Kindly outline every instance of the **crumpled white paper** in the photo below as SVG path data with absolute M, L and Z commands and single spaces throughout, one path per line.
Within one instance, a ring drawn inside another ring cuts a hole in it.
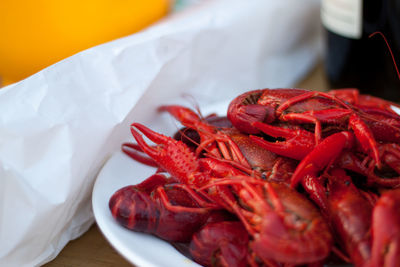
M 120 144 L 129 137 L 129 124 L 139 120 L 157 130 L 168 124 L 156 114 L 156 108 L 159 104 L 188 102 L 182 95 L 190 95 L 200 106 L 232 98 L 245 90 L 269 87 L 290 87 L 310 69 L 320 51 L 319 16 L 319 0 L 284 0 L 276 1 L 254 0 L 205 0 L 171 16 L 142 32 L 87 50 L 49 67 L 25 80 L 0 90 L 0 266 L 38 266 L 53 259 L 69 240 L 76 238 L 88 229 L 94 221 L 90 203 L 92 187 L 97 173 L 110 154 L 119 149 Z

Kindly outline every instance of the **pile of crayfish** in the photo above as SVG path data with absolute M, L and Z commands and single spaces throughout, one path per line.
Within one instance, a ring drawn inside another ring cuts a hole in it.
M 230 103 L 226 117 L 211 115 L 206 117 L 186 107 L 174 105 L 162 106 L 158 110 L 168 112 L 184 126 L 172 137 L 158 133 L 139 123 L 132 123 L 131 131 L 137 143 L 124 143 L 121 150 L 137 161 L 156 167 L 156 173 L 139 184 L 125 187 L 114 193 L 109 202 L 110 209 L 117 222 L 130 229 L 155 235 L 174 244 L 186 244 L 188 252 L 193 260 L 205 266 L 320 266 L 333 261 L 368 267 L 389 266 L 400 266 L 400 116 L 393 110 L 398 105 L 375 97 L 360 94 L 354 89 L 333 90 L 325 93 L 298 89 L 264 89 L 245 92 Z

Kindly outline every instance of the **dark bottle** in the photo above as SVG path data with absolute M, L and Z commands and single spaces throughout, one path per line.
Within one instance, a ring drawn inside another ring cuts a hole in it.
M 390 52 L 383 38 L 379 34 L 369 37 L 372 33 L 379 31 L 386 37 L 398 66 L 400 66 L 400 0 L 322 0 L 322 8 L 321 13 L 323 24 L 326 30 L 326 48 L 325 69 L 331 88 L 356 87 L 363 93 L 373 95 L 396 102 L 400 102 L 400 79 Z

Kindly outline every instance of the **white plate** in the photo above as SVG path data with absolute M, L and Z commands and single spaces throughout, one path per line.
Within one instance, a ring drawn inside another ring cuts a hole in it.
M 108 161 L 102 169 L 98 176 L 93 190 L 92 201 L 94 216 L 101 231 L 114 248 L 125 258 L 131 263 L 139 266 L 160 267 L 158 266 L 173 267 L 179 266 L 188 267 L 200 266 L 189 259 L 177 251 L 173 246 L 166 242 L 151 235 L 134 232 L 127 229 L 121 226 L 114 220 L 108 207 L 108 202 L 113 193 L 117 190 L 127 185 L 137 184 L 155 172 L 155 168 L 148 167 L 136 162 L 121 152 L 116 152 Z

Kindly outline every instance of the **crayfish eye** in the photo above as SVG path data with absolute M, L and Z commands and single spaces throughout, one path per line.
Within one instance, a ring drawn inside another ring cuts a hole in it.
M 265 172 L 263 172 L 261 177 L 262 179 L 263 180 L 267 180 L 267 176 Z

